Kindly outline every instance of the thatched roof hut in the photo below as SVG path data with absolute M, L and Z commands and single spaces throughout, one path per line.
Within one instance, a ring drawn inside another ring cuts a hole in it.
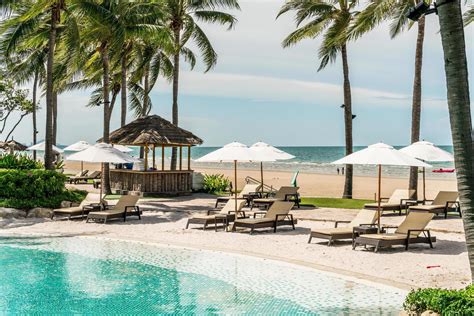
M 5 142 L 0 142 L 0 148 L 5 149 L 3 150 L 18 151 L 25 151 L 28 147 L 12 139 L 12 140 Z
M 203 144 L 203 140 L 192 133 L 177 126 L 157 115 L 151 115 L 137 119 L 110 133 L 110 143 L 117 144 L 135 146 L 148 146 L 152 145 L 159 146 L 191 146 Z

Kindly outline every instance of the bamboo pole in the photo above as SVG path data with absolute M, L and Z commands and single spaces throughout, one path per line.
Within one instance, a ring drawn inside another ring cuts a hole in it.
M 381 222 L 380 224 L 381 216 L 381 178 L 382 166 L 380 165 L 378 165 L 378 189 L 377 208 L 377 213 L 378 229 L 378 233 L 380 233 L 381 229 Z
M 82 177 L 83 169 L 83 161 L 81 161 L 81 175 Z
M 164 171 L 165 167 L 165 147 L 166 146 L 162 145 L 162 169 L 161 167 L 162 171 Z
M 180 158 L 179 165 L 179 170 L 182 170 L 182 145 L 180 145 L 179 148 L 179 160 Z
M 153 169 L 157 170 L 156 169 L 155 156 L 155 150 L 156 146 L 157 145 L 153 144 L 153 156 L 152 160 L 153 164 Z
M 144 165 L 144 170 L 147 171 L 148 169 L 148 147 L 147 143 L 144 147 L 145 154 Z
M 237 219 L 238 216 L 237 211 L 237 160 L 234 160 L 234 170 L 235 182 L 234 189 L 235 211 L 235 218 Z
M 187 162 L 188 166 L 188 170 L 191 170 L 191 147 L 192 146 L 188 145 L 188 158 Z
M 425 167 L 423 167 L 423 203 L 425 203 L 426 199 L 426 186 L 425 171 Z

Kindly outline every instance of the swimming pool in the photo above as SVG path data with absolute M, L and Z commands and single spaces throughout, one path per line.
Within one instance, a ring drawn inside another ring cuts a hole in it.
M 303 315 L 398 315 L 405 295 L 404 291 L 389 287 L 365 282 L 358 282 L 316 270 L 276 261 L 224 253 L 84 237 L 40 238 L 0 237 L 0 314 L 91 314 L 95 315 L 116 314 L 197 314 L 254 315 L 258 314 Z

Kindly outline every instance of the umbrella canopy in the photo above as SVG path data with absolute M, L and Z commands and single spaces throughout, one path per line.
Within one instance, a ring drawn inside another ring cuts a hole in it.
M 295 156 L 283 151 L 268 144 L 263 142 L 258 142 L 254 144 L 249 148 L 257 152 L 264 153 L 269 156 L 274 158 L 276 160 L 286 160 L 295 158 Z
M 82 161 L 100 163 L 128 163 L 137 162 L 138 160 L 125 153 L 124 153 L 108 144 L 102 143 L 98 143 L 84 150 L 71 155 L 65 159 L 67 160 L 76 161 Z
M 16 151 L 23 151 L 27 149 L 27 146 L 24 145 L 12 139 L 12 140 L 5 142 L 1 142 L 0 147 L 5 150 Z
M 64 147 L 64 151 L 76 151 L 76 152 L 84 150 L 90 147 L 91 146 L 88 142 L 84 141 L 79 141 L 75 143 L 70 145 L 65 148 Z
M 426 167 L 431 167 L 431 166 L 400 151 L 389 145 L 382 143 L 378 143 L 369 146 L 364 149 L 351 154 L 343 158 L 331 163 L 334 164 L 347 164 L 370 165 L 380 165 L 403 166 Z
M 430 165 L 397 150 L 391 146 L 383 143 L 379 143 L 368 146 L 364 149 L 351 154 L 343 158 L 333 162 L 333 164 L 347 164 L 370 165 L 378 165 L 378 185 L 377 202 L 378 206 L 377 210 L 378 228 L 380 232 L 381 200 L 381 170 L 382 165 L 401 166 L 431 167 Z
M 26 150 L 31 151 L 45 151 L 45 142 L 40 142 L 42 143 L 39 143 L 27 148 Z M 63 153 L 63 150 L 59 148 L 54 145 L 52 145 L 53 152 L 58 153 Z
M 134 150 L 128 147 L 123 145 L 113 144 L 113 147 L 117 149 L 122 152 L 127 153 L 131 152 Z
M 275 158 L 270 157 L 267 153 L 254 151 L 245 145 L 241 143 L 237 142 L 232 142 L 196 160 L 198 162 L 232 162 L 236 161 L 243 162 L 275 161 Z
M 151 115 L 137 119 L 110 133 L 110 143 L 116 144 L 142 146 L 149 145 L 164 145 L 168 146 L 179 145 L 192 146 L 202 144 L 203 141 L 192 133 L 177 126 L 157 115 Z
M 419 141 L 401 149 L 400 151 L 410 156 L 424 161 L 435 162 L 450 162 L 454 161 L 454 156 L 450 153 L 436 146 L 432 143 L 425 141 Z

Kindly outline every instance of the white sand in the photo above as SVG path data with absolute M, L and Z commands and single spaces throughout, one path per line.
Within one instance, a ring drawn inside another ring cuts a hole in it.
M 142 200 L 140 204 L 145 211 L 141 221 L 132 218 L 126 222 L 117 221 L 106 224 L 86 223 L 82 221 L 55 221 L 34 219 L 22 220 L 2 220 L 0 224 L 2 234 L 40 234 L 85 235 L 130 240 L 240 253 L 285 261 L 383 283 L 403 288 L 436 287 L 460 288 L 470 283 L 470 273 L 464 235 L 455 231 L 463 231 L 460 219 L 437 220 L 432 223 L 438 241 L 432 250 L 426 245 L 413 245 L 409 251 L 404 251 L 402 247 L 384 250 L 374 253 L 361 247 L 353 252 L 350 242 L 338 242 L 335 246 L 327 247 L 325 241 L 314 239 L 312 244 L 307 244 L 309 229 L 320 227 L 333 227 L 333 222 L 323 220 L 348 219 L 356 212 L 340 210 L 321 209 L 294 211 L 295 216 L 300 218 L 296 231 L 283 227 L 276 234 L 268 231 L 253 234 L 217 232 L 212 228 L 205 231 L 201 229 L 184 229 L 188 218 L 192 213 L 201 212 L 209 208 L 214 200 L 205 195 L 168 199 Z M 383 218 L 386 223 L 400 222 L 401 218 L 397 216 Z M 427 266 L 439 266 L 431 269 Z M 301 220 L 303 218 L 314 220 Z M 451 231 L 445 233 L 439 231 Z

